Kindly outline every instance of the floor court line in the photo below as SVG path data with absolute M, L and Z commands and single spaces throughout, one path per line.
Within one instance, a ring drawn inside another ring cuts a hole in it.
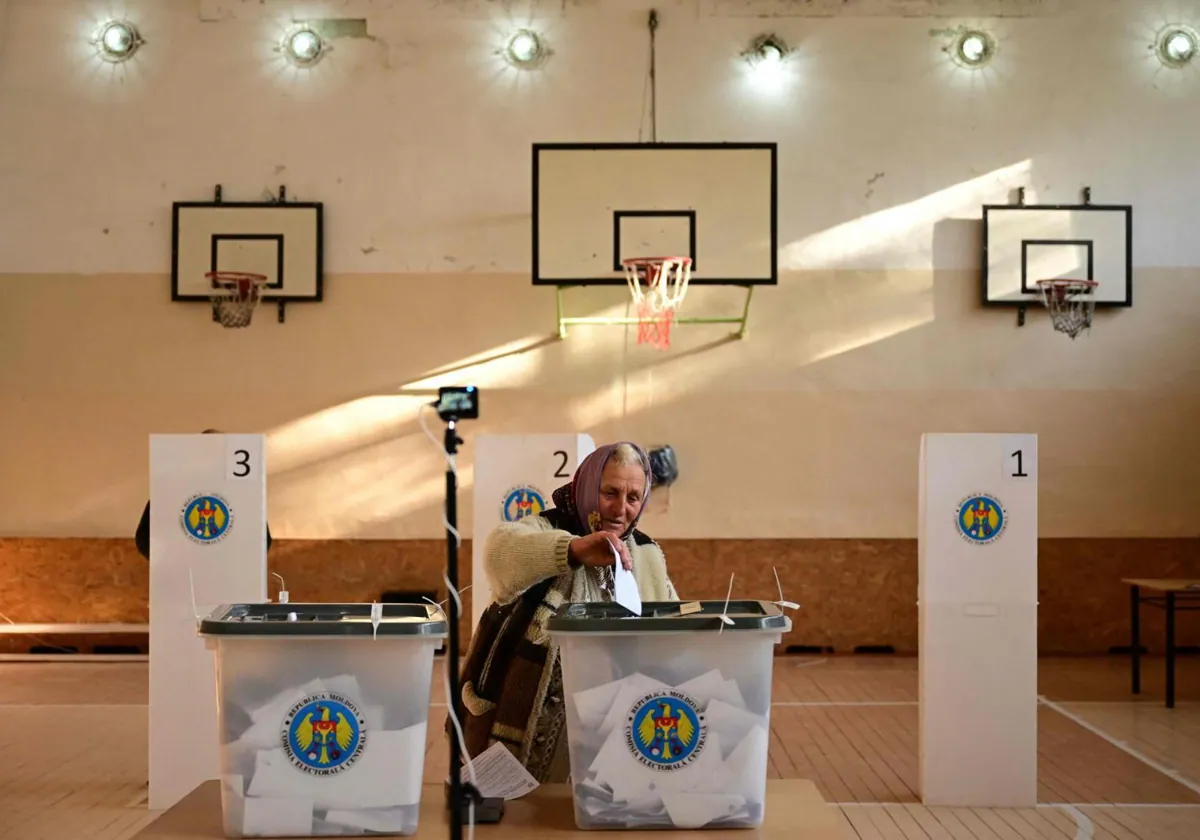
M 1153 759 L 1130 746 L 1125 742 L 1112 736 L 1080 716 L 1071 712 L 1058 703 L 1049 700 L 1043 696 L 1039 696 L 1037 702 L 1065 717 L 1148 766 L 1196 793 L 1200 795 L 1200 785 L 1184 776 L 1179 772 Z
M 1157 809 L 1190 810 L 1200 809 L 1200 803 L 1124 803 L 1090 802 L 1063 803 L 1038 803 L 1033 807 L 1037 809 L 1060 809 L 1064 810 L 1073 808 L 1112 809 Z M 941 806 L 925 806 L 920 802 L 852 802 L 831 802 L 826 804 L 832 807 L 846 808 L 859 807 L 902 808 L 912 805 L 921 805 L 925 807 L 943 807 Z
M 1075 806 L 1071 805 L 1063 805 L 1059 808 L 1069 814 L 1074 820 L 1076 824 L 1076 832 L 1074 840 L 1091 840 L 1094 835 L 1094 826 L 1089 818 Z
M 919 701 L 772 701 L 771 707 L 882 707 L 915 706 L 919 705 Z

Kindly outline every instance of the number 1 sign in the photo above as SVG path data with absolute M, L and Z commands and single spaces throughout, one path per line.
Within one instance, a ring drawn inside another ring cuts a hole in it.
M 1030 434 L 1002 436 L 1001 453 L 1001 460 L 1003 467 L 1003 478 L 1007 480 L 1026 481 L 1036 484 L 1037 478 L 1037 436 Z
M 500 524 L 535 515 L 553 506 L 551 492 L 571 479 L 579 462 L 596 448 L 591 436 L 580 434 L 536 434 L 532 435 L 479 435 L 474 442 L 474 504 L 473 527 L 472 630 L 476 627 L 484 609 L 492 600 L 484 565 L 484 549 L 487 537 Z

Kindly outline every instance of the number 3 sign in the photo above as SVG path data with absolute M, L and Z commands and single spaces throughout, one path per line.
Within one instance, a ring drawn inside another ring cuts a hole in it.
M 252 435 L 229 435 L 226 448 L 226 472 L 228 477 L 232 479 L 242 479 L 257 478 L 261 468 L 261 437 Z

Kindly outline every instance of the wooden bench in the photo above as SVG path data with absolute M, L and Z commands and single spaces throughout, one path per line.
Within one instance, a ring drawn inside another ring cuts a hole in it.
M 145 635 L 149 633 L 149 624 L 113 623 L 0 623 L 0 635 L 27 635 L 39 637 L 59 635 Z M 0 654 L 0 661 L 69 661 L 73 662 L 92 661 L 147 661 L 147 654 L 90 654 L 70 653 L 56 654 L 19 653 L 15 654 Z

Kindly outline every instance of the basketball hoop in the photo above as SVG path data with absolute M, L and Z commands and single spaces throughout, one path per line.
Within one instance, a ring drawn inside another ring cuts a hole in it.
M 1056 331 L 1063 332 L 1074 340 L 1083 329 L 1090 329 L 1095 307 L 1095 293 L 1098 283 L 1090 280 L 1070 279 L 1050 279 L 1037 281 L 1037 285 L 1043 303 L 1049 311 Z
M 692 261 L 690 257 L 645 257 L 622 260 L 634 304 L 638 307 L 638 344 L 650 343 L 662 349 L 669 347 L 671 325 L 677 309 L 686 296 Z
M 215 291 L 210 295 L 213 311 L 213 319 L 226 328 L 241 328 L 249 325 L 254 311 L 260 300 L 261 290 L 267 279 L 265 275 L 242 272 L 227 271 L 207 272 L 206 277 L 215 283 L 225 294 Z

